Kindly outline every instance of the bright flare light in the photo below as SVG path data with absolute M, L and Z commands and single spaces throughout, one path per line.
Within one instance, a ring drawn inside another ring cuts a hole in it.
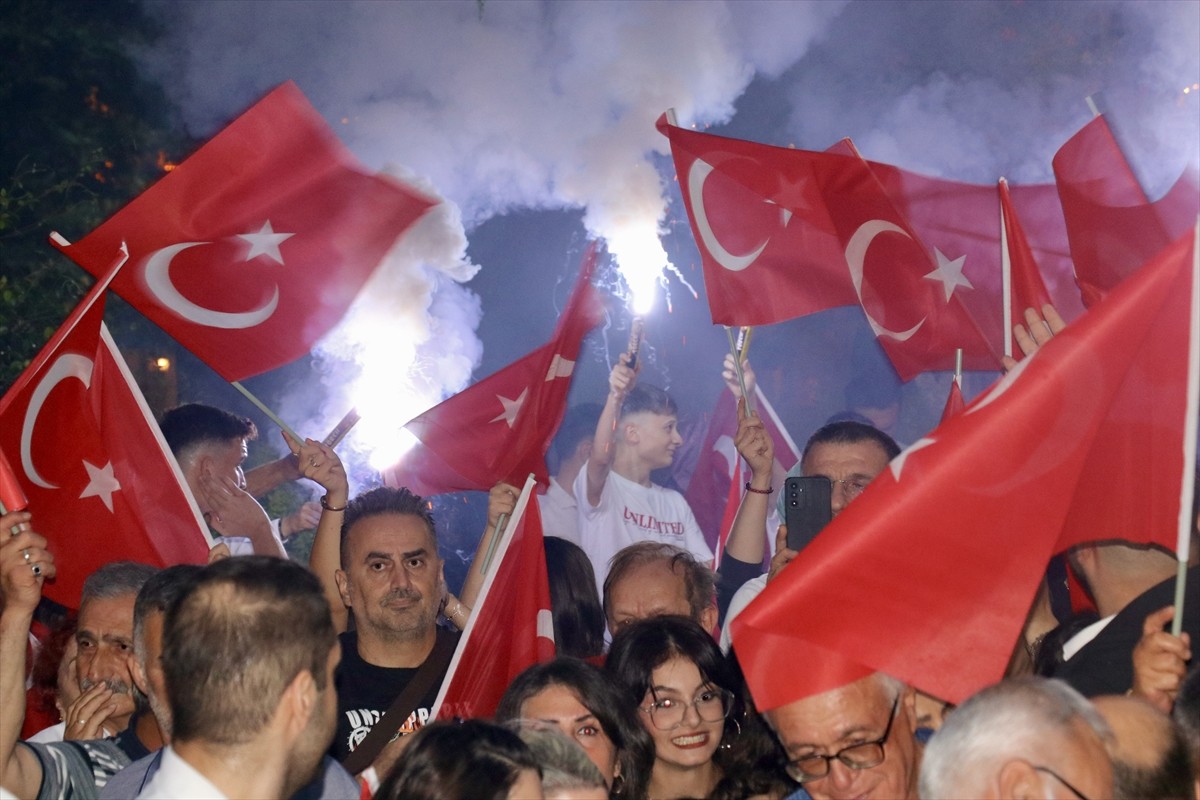
M 608 249 L 613 255 L 630 290 L 630 307 L 633 314 L 641 316 L 647 315 L 653 309 L 658 290 L 658 286 L 663 280 L 663 271 L 671 266 L 659 237 L 657 226 L 652 220 L 641 223 L 629 223 L 621 226 L 619 231 L 605 233 Z

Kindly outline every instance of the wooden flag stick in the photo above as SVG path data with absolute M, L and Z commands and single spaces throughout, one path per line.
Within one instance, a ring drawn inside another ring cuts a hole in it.
M 236 389 L 278 426 L 298 442 L 304 442 L 306 438 L 301 436 L 290 427 L 284 421 L 238 381 L 234 381 L 230 384 Z

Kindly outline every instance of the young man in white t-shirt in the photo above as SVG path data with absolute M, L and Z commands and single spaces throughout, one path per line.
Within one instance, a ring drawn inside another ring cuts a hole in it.
M 713 556 L 688 504 L 680 493 L 651 483 L 650 471 L 670 465 L 682 440 L 677 428 L 677 406 L 664 390 L 648 385 L 636 386 L 636 372 L 628 366 L 629 354 L 623 354 L 609 376 L 610 390 L 596 429 L 591 456 L 575 480 L 574 494 L 578 503 L 580 543 L 594 566 L 598 586 L 603 585 L 612 555 L 634 542 L 651 540 L 675 545 L 689 552 L 701 563 L 709 564 Z

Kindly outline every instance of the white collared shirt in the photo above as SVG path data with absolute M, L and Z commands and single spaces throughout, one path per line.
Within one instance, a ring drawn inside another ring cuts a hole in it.
M 139 800 L 227 800 L 226 796 L 202 774 L 177 754 L 172 747 L 167 746 L 163 751 L 160 767 L 143 790 L 138 796 Z

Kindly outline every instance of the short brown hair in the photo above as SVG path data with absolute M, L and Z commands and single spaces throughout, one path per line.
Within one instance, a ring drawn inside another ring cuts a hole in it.
M 606 619 L 610 613 L 610 598 L 612 587 L 635 567 L 653 563 L 666 563 L 672 572 L 682 571 L 685 584 L 685 593 L 692 618 L 698 622 L 703 611 L 715 603 L 715 577 L 713 571 L 696 560 L 691 553 L 676 546 L 655 541 L 644 541 L 627 546 L 616 553 L 610 561 L 609 572 L 605 580 L 603 590 L 603 606 Z

